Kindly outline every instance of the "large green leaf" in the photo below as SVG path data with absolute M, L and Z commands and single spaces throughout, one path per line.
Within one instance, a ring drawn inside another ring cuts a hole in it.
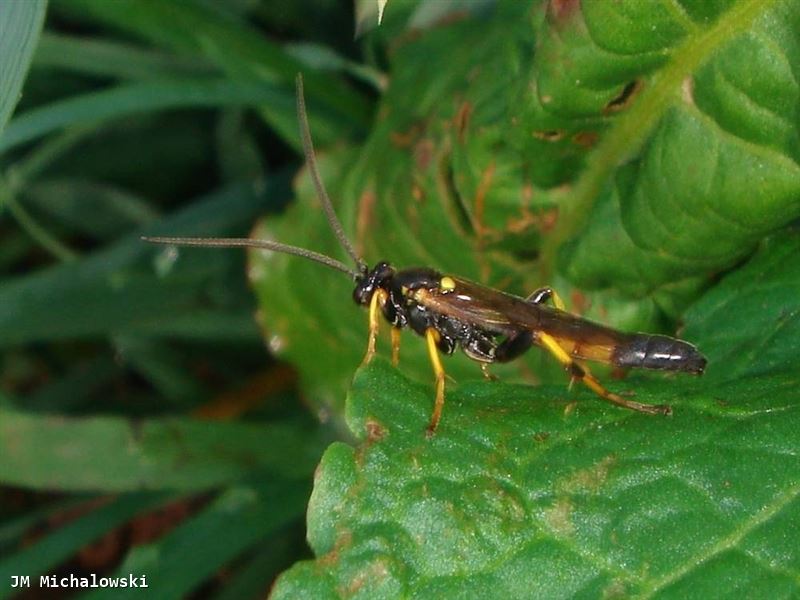
M 0 133 L 4 128 L 19 100 L 21 90 L 40 34 L 46 8 L 46 0 L 31 0 L 24 2 L 16 2 L 12 0 L 4 0 L 0 5 L 2 16 L 0 20 Z
M 235 481 L 255 471 L 261 470 L 292 478 L 307 477 L 323 441 L 312 430 L 297 423 L 262 424 L 210 422 L 178 417 L 142 420 L 107 417 L 66 418 L 47 415 L 33 415 L 0 409 L 0 483 L 44 490 L 95 491 L 126 491 L 149 489 L 203 490 Z
M 567 102 L 571 115 L 590 117 L 591 101 L 579 94 L 582 85 L 612 93 L 614 83 L 634 82 L 642 90 L 629 109 L 620 113 L 590 156 L 566 209 L 561 233 L 575 232 L 586 219 L 585 211 L 604 189 L 604 183 L 613 178 L 613 190 L 606 186 L 604 194 L 611 194 L 615 210 L 591 212 L 587 232 L 573 243 L 562 264 L 570 279 L 583 286 L 617 285 L 641 295 L 680 280 L 729 268 L 750 252 L 765 234 L 794 220 L 800 213 L 800 148 L 797 116 L 800 110 L 798 79 L 800 5 L 792 1 L 765 2 L 748 0 L 707 6 L 686 2 L 685 12 L 670 11 L 666 2 L 661 13 L 646 14 L 641 3 L 589 4 L 581 16 L 569 15 L 558 23 L 559 39 L 544 45 L 539 76 L 553 86 L 545 88 L 554 109 Z M 565 73 L 558 67 L 575 58 Z M 618 244 L 608 249 L 610 235 Z
M 800 240 L 796 229 L 785 235 L 767 240 L 762 249 L 744 268 L 728 276 L 723 283 L 706 294 L 687 314 L 687 325 L 683 333 L 692 339 L 707 340 L 702 347 L 710 359 L 707 373 L 715 379 L 728 380 L 787 371 L 800 362 L 800 259 Z
M 144 49 L 133 45 L 88 38 L 84 36 L 71 36 L 49 32 L 45 32 L 41 37 L 33 62 L 33 68 L 61 69 L 67 71 L 99 76 L 107 76 L 132 80 L 150 80 L 176 77 L 180 78 L 213 74 L 214 69 L 203 61 L 192 57 L 181 57 Z
M 169 48 L 202 56 L 227 72 L 233 81 L 281 87 L 284 93 L 291 94 L 294 78 L 304 65 L 245 21 L 232 18 L 224 12 L 224 8 L 200 2 L 162 2 L 158 0 L 120 0 L 110 3 L 103 0 L 73 0 L 62 8 L 67 11 L 135 34 Z M 312 110 L 312 120 L 322 113 L 326 118 L 319 121 L 321 135 L 328 140 L 363 126 L 366 106 L 363 99 L 339 80 L 322 73 L 307 71 L 305 75 L 307 89 L 314 92 L 315 102 L 326 105 L 322 111 Z M 264 104 L 260 110 L 262 115 L 286 140 L 293 142 L 296 129 L 293 106 Z
M 177 80 L 133 83 L 56 102 L 21 114 L 12 121 L 0 141 L 0 152 L 5 152 L 21 144 L 64 127 L 91 124 L 135 114 L 185 107 L 210 107 L 266 103 L 274 105 L 293 106 L 291 96 L 277 87 L 262 83 L 257 84 L 237 82 L 216 78 Z
M 209 286 L 217 285 L 225 289 L 225 275 L 239 264 L 235 253 L 190 254 L 178 261 L 162 248 L 141 242 L 138 235 L 131 235 L 106 248 L 87 255 L 78 260 L 5 281 L 0 286 L 0 346 L 11 346 L 36 341 L 83 337 L 100 337 L 112 334 L 142 334 L 202 337 L 215 331 L 228 337 L 254 338 L 257 334 L 247 307 L 215 307 L 208 302 Z M 234 186 L 204 198 L 191 208 L 161 222 L 160 227 L 143 229 L 142 233 L 155 234 L 174 233 L 216 235 L 240 231 L 265 205 L 266 198 L 260 198 L 245 186 Z M 277 177 L 267 190 L 280 195 L 283 181 Z
M 432 388 L 409 382 L 381 360 L 358 373 L 348 401 L 347 422 L 361 443 L 355 448 L 339 443 L 329 447 L 320 466 L 308 514 L 309 540 L 318 560 L 297 564 L 279 580 L 273 598 L 353 596 L 367 598 L 424 597 L 711 597 L 732 596 L 789 597 L 800 593 L 800 552 L 795 529 L 800 515 L 800 461 L 796 451 L 800 406 L 797 331 L 800 321 L 797 299 L 798 262 L 785 259 L 800 254 L 800 237 L 794 234 L 772 241 L 747 267 L 725 280 L 690 313 L 688 329 L 710 360 L 705 379 L 637 377 L 611 387 L 635 389 L 639 401 L 672 403 L 673 417 L 655 418 L 610 407 L 585 390 L 569 393 L 565 386 L 530 387 L 488 383 L 461 385 L 449 393 L 440 430 L 432 440 L 423 434 L 431 405 Z
M 391 80 L 370 138 L 358 152 L 340 147 L 320 151 L 326 178 L 346 229 L 370 263 L 386 258 L 398 267 L 431 266 L 524 296 L 540 285 L 551 284 L 570 300 L 569 307 L 624 329 L 674 332 L 680 315 L 719 274 L 742 261 L 765 235 L 800 217 L 800 172 L 797 165 L 799 92 L 796 75 L 800 3 L 781 1 L 694 3 L 655 2 L 647 5 L 635 1 L 607 3 L 499 3 L 491 18 L 457 20 L 398 43 L 392 56 Z M 299 367 L 310 397 L 337 406 L 364 348 L 364 315 L 348 305 L 350 289 L 343 277 L 297 259 L 258 254 L 250 271 L 262 306 L 265 328 L 282 354 Z M 262 227 L 256 234 L 342 256 L 307 185 L 300 185 L 298 203 L 281 223 Z M 430 376 L 421 343 L 404 343 L 402 369 L 418 378 Z M 449 363 L 456 378 L 475 377 L 477 370 L 459 356 Z M 520 362 L 498 370 L 502 374 L 539 372 L 539 366 Z M 429 57 L 447 55 L 447 69 Z

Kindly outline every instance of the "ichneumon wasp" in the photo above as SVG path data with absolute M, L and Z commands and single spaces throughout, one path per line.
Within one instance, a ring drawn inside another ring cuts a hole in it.
M 443 274 L 431 268 L 397 269 L 384 260 L 371 267 L 356 253 L 336 215 L 318 170 L 305 107 L 302 78 L 297 76 L 297 110 L 305 157 L 315 188 L 332 230 L 354 263 L 352 268 L 335 259 L 310 250 L 267 240 L 232 238 L 145 237 L 144 241 L 173 245 L 215 247 L 249 247 L 291 254 L 312 260 L 350 275 L 355 283 L 353 298 L 356 303 L 368 307 L 369 327 L 367 350 L 362 364 L 368 364 L 374 355 L 381 314 L 392 326 L 392 361 L 397 365 L 401 328 L 408 327 L 425 339 L 436 379 L 435 404 L 427 430 L 429 435 L 434 433 L 439 423 L 444 402 L 445 374 L 438 353 L 452 354 L 458 346 L 470 358 L 478 362 L 488 378 L 487 365 L 497 362 L 507 362 L 519 357 L 535 344 L 549 351 L 566 369 L 572 380 L 577 379 L 608 402 L 643 413 L 669 415 L 672 409 L 667 405 L 648 405 L 624 398 L 606 389 L 578 360 L 596 361 L 623 368 L 632 367 L 702 374 L 707 360 L 692 344 L 668 336 L 621 332 L 566 312 L 557 294 L 549 288 L 538 289 L 526 298 L 514 296 L 455 276 Z

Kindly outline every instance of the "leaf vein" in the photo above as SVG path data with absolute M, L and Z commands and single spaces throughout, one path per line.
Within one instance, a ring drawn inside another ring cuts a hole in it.
M 738 545 L 746 535 L 765 523 L 793 501 L 800 497 L 800 484 L 795 484 L 761 510 L 744 521 L 740 527 L 734 529 L 731 533 L 703 551 L 692 556 L 681 566 L 662 578 L 654 580 L 649 587 L 643 597 L 653 597 L 658 591 L 663 589 L 668 585 L 675 582 L 712 558 L 730 549 L 739 547 Z

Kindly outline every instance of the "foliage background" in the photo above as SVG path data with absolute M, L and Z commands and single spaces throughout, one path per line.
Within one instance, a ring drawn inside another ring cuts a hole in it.
M 382 25 L 353 41 L 351 6 L 335 2 L 63 0 L 0 4 L 6 12 L 0 28 L 0 167 L 2 171 L 0 468 L 0 597 L 11 596 L 10 576 L 52 573 L 146 574 L 155 597 L 260 597 L 292 563 L 273 591 L 275 597 L 497 594 L 516 596 L 797 595 L 800 581 L 797 433 L 800 172 L 798 166 L 800 11 L 793 1 L 575 2 L 390 2 Z M 450 387 L 441 430 L 432 442 L 422 436 L 432 394 L 421 344 L 405 336 L 400 374 L 379 360 L 353 377 L 364 347 L 364 315 L 349 302 L 349 283 L 338 274 L 286 256 L 147 247 L 140 234 L 245 236 L 261 216 L 256 234 L 341 256 L 299 167 L 293 83 L 303 71 L 311 125 L 324 176 L 347 229 L 366 259 L 432 265 L 523 295 L 544 282 L 557 287 L 576 311 L 625 329 L 676 332 L 699 345 L 710 360 L 703 380 L 636 374 L 609 386 L 635 390 L 640 401 L 672 403 L 676 415 L 667 421 L 618 411 L 581 390 L 566 391 L 561 371 L 538 353 L 496 371 L 507 383 L 476 382 L 475 366 L 456 356 L 445 365 L 460 384 Z M 305 509 L 312 560 L 303 540 Z

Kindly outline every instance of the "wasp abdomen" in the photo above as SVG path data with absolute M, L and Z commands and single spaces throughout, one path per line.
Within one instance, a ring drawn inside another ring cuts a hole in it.
M 690 372 L 698 374 L 702 373 L 706 365 L 706 359 L 692 344 L 666 336 L 637 334 L 632 336 L 630 340 L 616 347 L 612 355 L 612 364 L 622 367 L 630 367 Z

